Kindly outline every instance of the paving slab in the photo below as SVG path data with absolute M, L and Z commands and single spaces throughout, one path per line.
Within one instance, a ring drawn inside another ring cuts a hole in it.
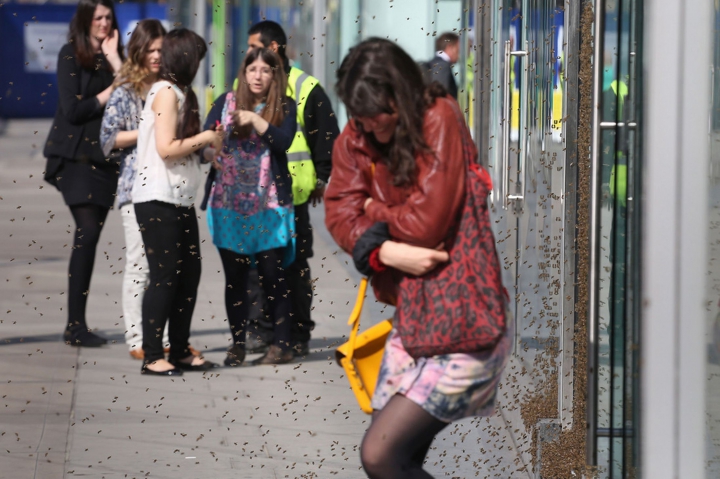
M 334 349 L 348 334 L 347 317 L 353 305 L 360 278 L 347 255 L 340 253 L 323 225 L 323 208 L 311 209 L 315 233 L 315 257 L 310 260 L 315 288 L 313 317 L 317 323 L 309 355 L 284 366 L 221 368 L 208 373 L 189 373 L 175 379 L 141 376 L 139 361 L 132 360 L 125 345 L 120 295 L 124 260 L 122 227 L 118 211 L 110 212 L 100 240 L 88 304 L 88 322 L 112 343 L 99 349 L 74 349 L 60 341 L 65 320 L 67 267 L 74 223 L 58 192 L 41 180 L 45 162 L 40 153 L 50 121 L 27 120 L 10 122 L 0 140 L 0 377 L 0 479 L 93 477 L 98 478 L 363 478 L 358 448 L 370 418 L 359 410 L 342 371 L 334 362 Z M 520 386 L 504 380 L 498 412 L 491 418 L 470 418 L 451 425 L 436 439 L 428 456 L 427 469 L 436 477 L 530 478 L 525 433 L 508 428 Z M 204 214 L 199 212 L 203 271 L 190 342 L 211 360 L 222 363 L 230 338 L 224 307 L 222 266 L 208 233 Z M 363 318 L 363 328 L 392 315 L 392 310 L 368 297 Z

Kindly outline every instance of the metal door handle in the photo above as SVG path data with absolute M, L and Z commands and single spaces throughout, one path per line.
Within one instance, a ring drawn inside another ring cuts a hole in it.
M 511 86 L 510 74 L 511 72 L 510 60 L 512 56 L 520 57 L 524 59 L 523 65 L 525 72 L 522 77 L 521 86 L 520 97 L 524 99 L 527 94 L 527 82 L 528 77 L 527 66 L 528 58 L 527 41 L 525 51 L 511 51 L 510 39 L 505 42 L 504 84 L 503 111 L 504 115 L 503 122 L 503 142 L 501 188 L 500 194 L 502 198 L 502 207 L 507 211 L 509 199 L 524 199 L 525 193 L 525 182 L 523 178 L 522 185 L 523 190 L 522 195 L 508 195 L 509 185 L 509 164 L 510 130 L 511 100 L 510 92 Z M 520 106 L 520 122 L 519 126 L 520 134 L 526 128 L 527 118 L 527 107 Z M 523 176 L 525 165 L 527 139 L 525 137 L 525 141 L 520 140 L 520 163 L 523 168 Z
M 527 178 L 527 151 L 528 139 L 527 134 L 528 126 L 527 122 L 529 105 L 528 98 L 529 58 L 529 42 L 526 41 L 524 51 L 511 52 L 511 55 L 522 57 L 522 65 L 521 72 L 522 74 L 520 96 L 521 101 L 520 108 L 519 135 L 518 144 L 520 152 L 518 161 L 518 165 L 522 168 L 521 175 L 521 194 L 511 195 L 506 196 L 508 200 L 518 200 L 522 201 L 525 199 Z
M 501 180 L 500 195 L 503 209 L 507 211 L 507 194 L 509 178 L 508 167 L 509 167 L 510 123 L 510 67 L 511 49 L 510 40 L 505 41 L 504 56 L 504 69 L 503 86 L 504 90 L 503 101 L 503 142 L 501 172 Z

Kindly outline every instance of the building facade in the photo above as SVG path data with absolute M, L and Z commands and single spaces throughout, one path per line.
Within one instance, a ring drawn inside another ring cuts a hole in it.
M 503 435 L 509 447 L 502 451 L 512 468 L 498 477 L 695 479 L 720 477 L 720 77 L 720 4 L 717 0 L 653 1 L 639 0 L 275 0 L 169 0 L 165 2 L 124 2 L 127 24 L 145 14 L 195 29 L 207 39 L 211 48 L 195 84 L 203 111 L 232 84 L 246 50 L 249 25 L 266 18 L 279 22 L 287 31 L 290 62 L 318 78 L 329 94 L 342 128 L 348 119 L 334 92 L 335 72 L 348 50 L 361 39 L 377 36 L 393 39 L 419 62 L 434 56 L 434 37 L 447 30 L 460 34 L 461 54 L 455 69 L 460 103 L 494 185 L 490 199 L 495 234 L 516 321 L 513 354 L 499 399 L 500 426 L 487 433 Z M 42 116 L 54 110 L 45 98 L 17 93 L 24 85 L 41 94 L 48 75 L 44 48 L 2 49 L 5 69 L 0 94 L 0 117 Z M 0 27 L 21 40 L 28 27 L 62 39 L 73 5 L 31 5 L 38 2 L 13 2 L 15 16 L 0 8 Z
M 231 71 L 208 73 L 209 84 L 230 83 L 244 52 L 247 25 L 263 19 L 277 20 L 288 31 L 290 61 L 319 78 L 330 95 L 342 127 L 347 117 L 333 92 L 334 72 L 352 44 L 375 35 L 395 40 L 419 62 L 433 57 L 434 36 L 452 30 L 461 36 L 461 59 L 455 67 L 460 102 L 494 186 L 491 200 L 496 235 L 516 318 L 515 347 L 500 408 L 506 429 L 516 447 L 517 463 L 525 465 L 511 477 L 685 478 L 720 477 L 720 395 L 720 265 L 717 258 L 720 226 L 720 107 L 718 1 L 648 2 L 641 0 L 372 0 L 236 1 L 206 7 L 208 24 L 215 20 L 211 35 L 223 35 L 225 51 L 215 51 L 216 67 L 221 57 L 234 59 Z

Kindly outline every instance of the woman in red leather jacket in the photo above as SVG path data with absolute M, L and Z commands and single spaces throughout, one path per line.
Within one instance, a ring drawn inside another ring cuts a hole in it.
M 352 118 L 334 144 L 332 177 L 326 193 L 326 226 L 339 245 L 353 256 L 356 266 L 363 274 L 370 275 L 377 299 L 393 304 L 399 279 L 404 275 L 424 275 L 449 259 L 444 246 L 463 207 L 466 168 L 462 142 L 471 135 L 455 102 L 439 84 L 424 85 L 420 70 L 410 56 L 392 41 L 372 37 L 352 49 L 338 71 L 337 92 Z M 451 354 L 413 359 L 405 350 L 398 334 L 394 329 L 388 339 L 373 400 L 373 420 L 361 444 L 361 462 L 370 478 L 425 478 L 432 477 L 421 467 L 433 438 L 452 421 L 469 416 L 492 415 L 498 382 L 510 351 L 510 339 L 506 333 L 493 349 L 473 354 Z

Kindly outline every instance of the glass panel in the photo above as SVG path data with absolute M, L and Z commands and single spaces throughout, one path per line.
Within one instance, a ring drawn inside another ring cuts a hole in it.
M 637 457 L 637 404 L 638 315 L 639 267 L 637 261 L 639 207 L 633 200 L 639 197 L 639 136 L 635 125 L 639 124 L 639 78 L 636 66 L 639 53 L 639 0 L 606 0 L 605 27 L 601 40 L 604 45 L 603 85 L 601 99 L 603 127 L 601 137 L 601 191 L 603 198 L 600 216 L 600 257 L 599 328 L 597 433 L 599 437 L 597 454 L 600 477 L 615 478 L 634 477 Z
M 512 175 L 509 165 L 515 165 L 515 178 L 517 174 L 518 151 L 519 99 L 519 77 L 517 73 L 516 57 L 509 56 L 509 52 L 517 48 L 520 26 L 520 0 L 495 0 L 493 7 L 493 23 L 491 36 L 490 93 L 488 161 L 488 170 L 492 177 L 494 187 L 491 197 L 494 232 L 501 261 L 505 266 L 503 280 L 512 298 L 516 297 L 517 292 L 515 288 L 517 261 L 517 228 L 516 219 L 506 211 L 508 188 Z M 516 314 L 514 300 L 511 305 L 513 314 Z
M 272 20 L 282 25 L 288 38 L 286 53 L 291 65 L 313 74 L 312 55 L 317 43 L 319 48 L 320 41 L 314 43 L 313 36 L 313 12 L 314 0 L 306 0 L 300 3 L 289 0 L 254 0 L 252 4 L 252 12 L 253 24 L 262 20 Z
M 434 54 L 434 42 L 437 35 L 446 31 L 453 31 L 460 34 L 463 26 L 463 0 L 422 0 L 415 2 L 387 2 L 387 0 L 325 0 L 327 4 L 327 53 L 326 80 L 328 85 L 326 89 L 336 109 L 341 130 L 348 121 L 344 106 L 337 101 L 335 94 L 331 91 L 335 81 L 335 72 L 350 47 L 362 40 L 374 36 L 391 39 L 395 41 L 418 62 L 430 59 Z M 463 72 L 459 68 L 460 60 L 454 68 L 457 72 L 456 81 L 461 90 Z
M 339 0 L 327 0 L 326 9 L 326 38 L 324 39 L 326 59 L 326 64 L 325 68 L 326 74 L 324 79 L 321 79 L 323 86 L 331 101 L 335 112 L 338 112 L 338 101 L 334 86 L 336 78 L 335 72 L 339 67 L 340 57 L 342 53 L 343 44 L 342 40 L 343 34 L 341 20 L 342 8 Z
M 563 315 L 561 294 L 563 273 L 562 248 L 564 203 L 563 199 L 565 146 L 561 141 L 554 141 L 552 134 L 552 115 L 553 79 L 555 75 L 556 57 L 553 52 L 558 32 L 555 27 L 556 16 L 562 23 L 563 11 L 555 8 L 555 0 L 530 0 L 528 13 L 524 17 L 528 22 L 524 29 L 523 43 L 529 54 L 527 65 L 527 98 L 519 97 L 527 106 L 527 125 L 521 125 L 521 133 L 526 150 L 520 159 L 517 191 L 524 195 L 524 200 L 515 202 L 515 210 L 519 220 L 519 238 L 518 291 L 521 296 L 518 306 L 519 354 L 530 363 L 543 370 L 548 379 L 556 373 L 555 359 L 559 349 L 558 336 L 561 330 L 559 322 Z
M 716 0 L 713 5 L 715 14 L 713 36 L 712 95 L 711 127 L 710 136 L 710 168 L 708 174 L 709 187 L 708 258 L 708 277 L 706 294 L 707 298 L 707 339 L 708 347 L 707 366 L 706 413 L 706 459 L 706 475 L 707 479 L 720 477 L 720 227 L 720 156 L 720 7 Z
M 360 19 L 360 0 L 341 1 L 337 0 L 328 0 L 328 14 L 331 19 L 327 26 L 328 45 L 325 89 L 333 103 L 341 132 L 347 121 L 347 115 L 345 107 L 337 98 L 335 92 L 336 72 L 349 49 L 360 41 L 361 34 Z
M 438 31 L 437 27 L 433 24 L 435 8 L 441 8 L 439 3 L 436 7 L 434 1 L 424 0 L 413 2 L 389 2 L 385 0 L 362 0 L 361 5 L 361 26 L 363 39 L 374 36 L 395 40 L 405 51 L 418 61 L 430 58 L 434 48 L 433 31 Z M 460 22 L 456 20 L 454 28 L 459 28 Z
M 517 218 L 517 231 L 518 239 L 516 287 L 517 293 L 517 331 L 516 356 L 529 371 L 532 379 L 529 383 L 530 403 L 539 403 L 542 398 L 542 406 L 524 426 L 530 430 L 535 428 L 539 419 L 559 419 L 559 356 L 561 345 L 564 288 L 575 289 L 571 282 L 565 282 L 565 267 L 570 264 L 564 258 L 565 203 L 564 198 L 566 149 L 559 134 L 555 142 L 552 133 L 552 98 L 557 56 L 554 52 L 560 32 L 555 27 L 557 21 L 563 22 L 564 13 L 555 0 L 525 0 L 522 18 L 520 45 L 527 53 L 520 74 L 528 77 L 522 81 L 519 98 L 521 112 L 518 132 L 520 139 L 516 193 L 522 198 L 513 202 L 512 209 Z
M 564 1 L 554 0 L 498 0 L 491 5 L 493 11 L 490 64 L 490 91 L 488 164 L 494 183 L 492 198 L 493 224 L 500 256 L 505 268 L 504 281 L 510 293 L 516 326 L 512 366 L 528 373 L 512 387 L 514 397 L 523 396 L 521 408 L 501 406 L 504 419 L 512 431 L 525 430 L 527 435 L 513 434 L 519 449 L 530 457 L 539 421 L 547 418 L 560 424 L 559 361 L 562 344 L 565 293 L 574 295 L 574 280 L 566 278 L 566 267 L 574 264 L 574 259 L 565 257 L 565 240 L 574 241 L 574 219 L 566 219 L 566 146 L 564 138 L 563 110 L 565 90 L 562 83 L 562 67 L 566 45 Z M 570 234 L 566 235 L 564 228 L 570 224 Z
M 474 52 L 475 44 L 475 31 L 474 24 L 475 16 L 471 13 L 473 12 L 472 5 L 468 5 L 469 8 L 463 8 L 461 11 L 461 33 L 460 55 L 456 68 L 458 72 L 457 78 L 458 88 L 458 102 L 461 108 L 464 112 L 472 135 L 475 136 L 474 125 L 474 114 L 473 103 L 474 99 L 473 84 L 474 78 L 473 65 L 475 61 L 475 56 Z

